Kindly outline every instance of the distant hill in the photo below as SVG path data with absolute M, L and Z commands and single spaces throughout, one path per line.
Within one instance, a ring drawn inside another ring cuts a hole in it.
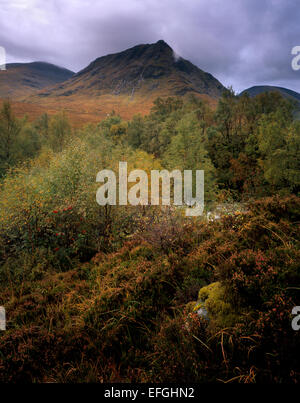
M 31 63 L 15 63 L 6 65 L 6 70 L 0 72 L 0 98 L 19 99 L 30 95 L 46 87 L 55 85 L 56 84 L 68 80 L 75 73 L 67 69 L 62 68 L 52 64 L 44 62 L 33 62 Z
M 160 95 L 174 95 L 181 96 L 188 93 L 203 94 L 216 99 L 221 95 L 224 89 L 223 85 L 210 74 L 203 71 L 188 61 L 176 55 L 170 46 L 165 41 L 161 40 L 156 43 L 139 45 L 119 53 L 103 56 L 95 60 L 65 83 L 41 93 L 41 97 L 50 97 L 99 96 L 105 95 L 126 96 L 132 99 L 138 95 L 144 97 L 156 97 Z
M 274 86 L 254 86 L 252 87 L 247 89 L 243 91 L 238 95 L 241 95 L 245 93 L 248 93 L 250 97 L 253 97 L 259 94 L 266 92 L 279 92 L 283 97 L 296 101 L 299 105 L 299 110 L 300 108 L 300 94 L 296 92 L 286 88 Z

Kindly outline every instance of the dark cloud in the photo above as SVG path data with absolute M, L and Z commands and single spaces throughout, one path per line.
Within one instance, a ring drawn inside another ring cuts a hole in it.
M 150 43 L 163 39 L 170 44 L 177 53 L 214 75 L 226 86 L 232 85 L 237 92 L 251 85 L 268 84 L 285 86 L 300 92 L 300 71 L 293 71 L 291 67 L 291 49 L 300 43 L 300 8 L 295 0 L 97 0 L 0 0 L 0 45 L 6 48 L 8 62 L 42 60 L 48 61 L 77 71 L 99 56 L 120 51 L 140 43 Z

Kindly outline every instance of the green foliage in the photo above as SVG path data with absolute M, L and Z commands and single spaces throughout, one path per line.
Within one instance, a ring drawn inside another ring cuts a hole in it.
M 44 113 L 36 122 L 30 123 L 26 117 L 17 120 L 13 113 L 9 101 L 3 101 L 0 117 L 0 176 L 4 176 L 9 169 L 16 166 L 29 159 L 33 158 L 38 155 L 43 146 L 50 148 L 55 152 L 62 151 L 70 139 L 71 133 L 71 127 L 64 111 L 50 118 Z
M 20 127 L 18 122 L 14 116 L 9 102 L 4 100 L 2 107 L 0 115 L 0 175 L 8 168 L 10 164 L 14 163 L 16 159 L 16 142 L 18 135 L 20 131 Z
M 265 178 L 272 188 L 272 189 L 284 191 L 288 193 L 294 192 L 295 193 L 299 192 L 299 180 L 300 164 L 299 160 L 300 140 L 300 127 L 298 122 L 287 124 L 286 118 L 279 111 L 275 114 L 271 114 L 261 119 L 259 129 L 258 144 L 262 158 L 261 162 L 264 172 Z
M 198 300 L 201 301 L 201 305 L 197 309 L 203 306 L 207 310 L 210 323 L 209 322 L 210 329 L 211 327 L 214 332 L 217 328 L 221 329 L 225 328 L 229 326 L 233 326 L 238 320 L 241 314 L 240 312 L 237 312 L 236 308 L 229 302 L 226 293 L 226 287 L 219 282 L 215 282 L 201 288 L 198 295 Z
M 51 146 L 54 151 L 62 151 L 67 144 L 69 140 L 71 132 L 71 127 L 66 116 L 65 112 L 62 112 L 52 117 L 50 121 L 49 130 L 49 141 Z

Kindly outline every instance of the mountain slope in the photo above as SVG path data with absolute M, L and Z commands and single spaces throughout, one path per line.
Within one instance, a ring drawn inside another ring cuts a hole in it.
M 71 71 L 54 65 L 49 63 L 41 62 L 34 62 L 32 63 L 15 63 L 6 65 L 6 70 L 0 72 L 0 98 L 5 98 L 18 99 L 32 94 L 46 87 L 55 85 L 55 84 L 60 83 L 70 78 L 74 73 Z
M 204 72 L 188 61 L 177 57 L 169 45 L 161 40 L 154 44 L 139 45 L 122 52 L 101 57 L 97 59 L 66 82 L 40 94 L 41 97 L 56 96 L 64 97 L 79 95 L 93 96 L 110 95 L 118 96 L 123 95 L 133 98 L 137 95 L 147 96 L 170 95 L 183 95 L 187 93 L 204 94 L 214 98 L 220 97 L 224 89 L 223 85 L 210 74 Z
M 286 88 L 274 86 L 254 86 L 252 87 L 247 89 L 241 92 L 240 96 L 241 95 L 245 93 L 248 93 L 250 97 L 253 97 L 259 94 L 266 92 L 278 92 L 284 97 L 295 101 L 298 102 L 300 109 L 300 94 L 296 92 Z
M 14 95 L 14 110 L 18 117 L 26 113 L 33 121 L 42 111 L 52 114 L 64 109 L 75 125 L 81 125 L 88 122 L 98 122 L 113 110 L 125 119 L 129 119 L 137 113 L 147 114 L 153 105 L 153 101 L 158 97 L 194 95 L 204 99 L 214 107 L 225 88 L 219 81 L 210 74 L 203 71 L 188 61 L 177 56 L 168 44 L 161 40 L 153 44 L 138 45 L 119 53 L 112 54 L 98 58 L 81 71 L 73 75 L 70 71 L 58 78 L 54 77 L 60 83 L 55 83 L 51 74 L 46 74 L 40 79 L 24 76 L 20 80 L 20 73 L 16 83 L 11 79 L 9 83 L 0 82 L 0 96 Z M 12 66 L 6 73 L 7 78 L 14 71 Z M 42 88 L 46 84 L 47 88 Z

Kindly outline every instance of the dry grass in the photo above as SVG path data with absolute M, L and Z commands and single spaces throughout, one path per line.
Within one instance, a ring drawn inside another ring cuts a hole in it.
M 149 113 L 154 101 L 158 95 L 165 96 L 167 94 L 156 94 L 150 97 L 137 96 L 132 99 L 128 96 L 124 95 L 103 95 L 96 97 L 77 96 L 69 97 L 47 97 L 43 98 L 35 96 L 21 100 L 14 100 L 11 102 L 13 111 L 19 119 L 27 114 L 29 121 L 33 121 L 44 113 L 48 113 L 49 115 L 53 115 L 62 110 L 65 110 L 67 115 L 72 123 L 74 127 L 79 127 L 88 123 L 97 123 L 114 110 L 118 114 L 124 119 L 128 120 L 138 113 L 145 115 Z M 207 101 L 212 108 L 216 108 L 217 100 L 205 95 L 199 95 L 199 97 Z

